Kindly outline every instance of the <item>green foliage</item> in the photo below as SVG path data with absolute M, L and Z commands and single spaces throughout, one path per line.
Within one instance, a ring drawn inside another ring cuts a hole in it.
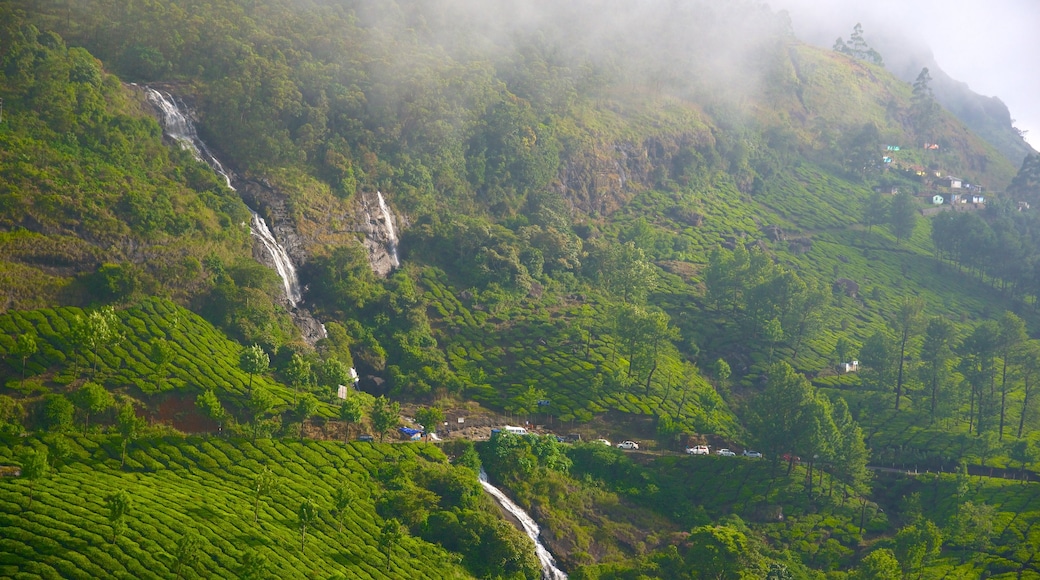
M 85 382 L 74 394 L 73 403 L 84 413 L 84 430 L 88 429 L 91 416 L 102 412 L 113 406 L 115 402 L 112 394 L 99 384 L 92 382 Z
M 445 418 L 444 413 L 439 407 L 422 407 L 415 411 L 415 420 L 418 424 L 423 426 L 424 430 L 428 432 L 436 432 L 439 426 L 443 423 Z
M 400 403 L 396 401 L 392 401 L 380 396 L 374 400 L 369 415 L 373 429 L 382 441 L 385 435 L 398 427 L 400 420 Z
M 188 578 L 201 575 L 237 577 L 247 568 L 264 577 L 293 576 L 295 571 L 320 567 L 334 575 L 362 571 L 374 578 L 415 577 L 468 578 L 473 576 L 445 549 L 416 537 L 403 540 L 394 550 L 391 572 L 385 572 L 385 556 L 378 543 L 382 522 L 371 499 L 384 488 L 374 476 L 384 463 L 412 463 L 450 468 L 436 448 L 419 443 L 407 446 L 362 444 L 347 446 L 327 442 L 261 441 L 255 447 L 246 440 L 229 441 L 221 438 L 141 437 L 126 458 L 129 470 L 117 470 L 120 450 L 105 437 L 70 437 L 73 452 L 60 477 L 48 480 L 33 502 L 32 512 L 23 511 L 30 489 L 25 481 L 12 480 L 0 488 L 0 538 L 32 548 L 32 552 L 5 551 L 1 574 L 16 577 L 46 567 L 68 577 L 88 576 L 101 577 L 122 569 L 137 577 Z M 342 515 L 343 531 L 323 514 L 337 487 L 349 489 L 357 496 Z M 112 545 L 109 503 L 104 499 L 121 491 L 133 501 L 130 511 L 122 511 L 122 533 Z M 265 462 L 279 484 L 263 494 L 258 526 L 252 525 L 255 475 L 263 472 Z M 319 517 L 307 526 L 306 549 L 301 552 L 297 511 L 306 496 L 312 501 Z M 194 565 L 179 546 L 192 534 L 196 537 Z M 74 542 L 56 554 L 44 548 L 61 538 Z M 492 521 L 504 523 L 490 505 L 477 510 Z M 0 449 L 0 462 L 9 463 L 15 449 Z M 470 486 L 478 486 L 475 474 L 460 470 Z M 43 516 L 54 524 L 41 527 L 33 523 Z M 443 509 L 449 512 L 456 507 L 445 502 Z
M 248 389 L 252 391 L 252 379 L 254 374 L 262 374 L 266 372 L 270 364 L 270 358 L 259 345 L 255 344 L 251 347 L 247 347 L 243 349 L 239 358 L 239 366 L 250 375 Z
M 218 431 L 222 430 L 223 424 L 227 418 L 227 414 L 216 394 L 211 389 L 206 391 L 197 396 L 195 404 L 207 417 L 217 423 L 218 427 Z
M 105 499 L 108 510 L 108 518 L 111 529 L 111 542 L 115 543 L 117 537 L 121 536 L 125 532 L 127 525 L 126 519 L 133 513 L 133 498 L 125 489 L 121 489 L 109 495 Z
M 856 573 L 855 578 L 865 580 L 898 580 L 903 577 L 899 562 L 890 549 L 882 548 L 872 552 L 863 559 Z
M 50 468 L 48 461 L 48 452 L 46 448 L 39 449 L 31 448 L 24 452 L 21 459 L 22 465 L 22 474 L 29 482 L 29 500 L 27 509 L 31 509 L 33 500 L 33 494 L 36 484 L 48 475 Z

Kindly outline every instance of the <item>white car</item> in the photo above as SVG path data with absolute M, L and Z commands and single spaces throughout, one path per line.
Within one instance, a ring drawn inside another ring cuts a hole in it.
M 727 448 L 724 448 L 717 451 L 717 455 L 722 456 L 729 457 L 733 457 L 737 454 Z
M 697 445 L 695 446 L 686 448 L 685 451 L 686 454 L 695 455 L 709 455 L 710 453 L 709 447 L 706 445 Z
M 762 454 L 760 452 L 746 449 L 742 452 L 744 456 L 750 458 L 762 458 Z
M 637 450 L 640 448 L 636 442 L 629 440 L 627 440 L 617 444 L 617 448 L 627 450 Z
M 603 439 L 596 439 L 595 442 L 596 443 L 608 446 L 611 446 L 611 442 L 609 440 Z

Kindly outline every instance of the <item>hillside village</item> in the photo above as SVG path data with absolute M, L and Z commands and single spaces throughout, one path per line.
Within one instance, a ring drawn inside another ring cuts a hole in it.
M 891 74 L 859 25 L 831 51 L 798 40 L 789 17 L 757 1 L 587 2 L 403 0 L 162 0 L 133 3 L 0 1 L 0 577 L 664 580 L 682 579 L 875 580 L 1040 579 L 1040 214 L 1040 154 L 1012 160 L 936 100 L 925 68 L 912 85 Z

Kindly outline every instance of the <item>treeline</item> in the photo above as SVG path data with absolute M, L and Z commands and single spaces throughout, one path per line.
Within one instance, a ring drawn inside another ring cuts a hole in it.
M 1036 251 L 1040 246 L 1040 222 L 1034 210 L 1016 211 L 1009 200 L 996 200 L 983 212 L 942 212 L 932 220 L 932 239 L 937 257 L 941 260 L 950 261 L 972 274 L 1000 289 L 1012 297 L 1036 303 L 1037 297 L 1036 288 L 1040 278 L 1040 259 Z
M 953 323 L 942 317 L 924 317 L 922 300 L 904 299 L 896 318 L 891 321 L 891 330 L 878 330 L 858 349 L 864 385 L 885 394 L 875 404 L 884 405 L 894 396 L 897 411 L 904 396 L 912 400 L 912 411 L 931 423 L 952 418 L 967 425 L 967 432 L 981 436 L 979 453 L 985 458 L 997 452 L 996 446 L 1006 435 L 1020 438 L 1030 435 L 1037 413 L 1036 388 L 1040 342 L 1028 337 L 1023 319 L 1008 311 L 1000 319 L 982 321 L 962 334 Z M 851 343 L 842 337 L 836 349 L 845 357 L 852 352 Z M 1032 449 L 1028 443 L 1021 452 Z

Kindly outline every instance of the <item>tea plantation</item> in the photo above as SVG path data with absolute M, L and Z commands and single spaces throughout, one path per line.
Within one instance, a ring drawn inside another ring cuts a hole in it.
M 317 442 L 298 443 L 264 440 L 253 443 L 212 438 L 154 437 L 134 443 L 125 470 L 119 470 L 119 444 L 104 436 L 67 438 L 70 454 L 59 461 L 49 476 L 36 481 L 31 507 L 27 478 L 0 479 L 0 576 L 7 578 L 229 578 L 233 577 L 400 578 L 472 578 L 459 563 L 460 556 L 407 533 L 390 546 L 389 561 L 380 539 L 384 519 L 376 514 L 376 503 L 393 484 L 380 479 L 380 470 L 391 464 L 445 464 L 446 458 L 437 448 L 423 444 L 388 445 L 356 443 L 348 445 Z M 125 491 L 132 503 L 122 524 L 113 524 L 106 497 Z M 303 502 L 311 501 L 317 513 L 302 542 L 298 512 Z M 254 524 L 257 478 L 266 469 L 272 476 L 270 490 L 261 493 Z M 6 445 L 0 448 L 0 464 L 17 463 L 20 446 Z M 177 549 L 182 537 L 197 534 L 197 546 L 188 557 Z M 336 511 L 336 490 L 346 490 L 352 500 L 342 511 Z M 463 478 L 476 483 L 476 473 L 460 468 Z M 25 447 L 44 448 L 43 441 L 27 440 Z

